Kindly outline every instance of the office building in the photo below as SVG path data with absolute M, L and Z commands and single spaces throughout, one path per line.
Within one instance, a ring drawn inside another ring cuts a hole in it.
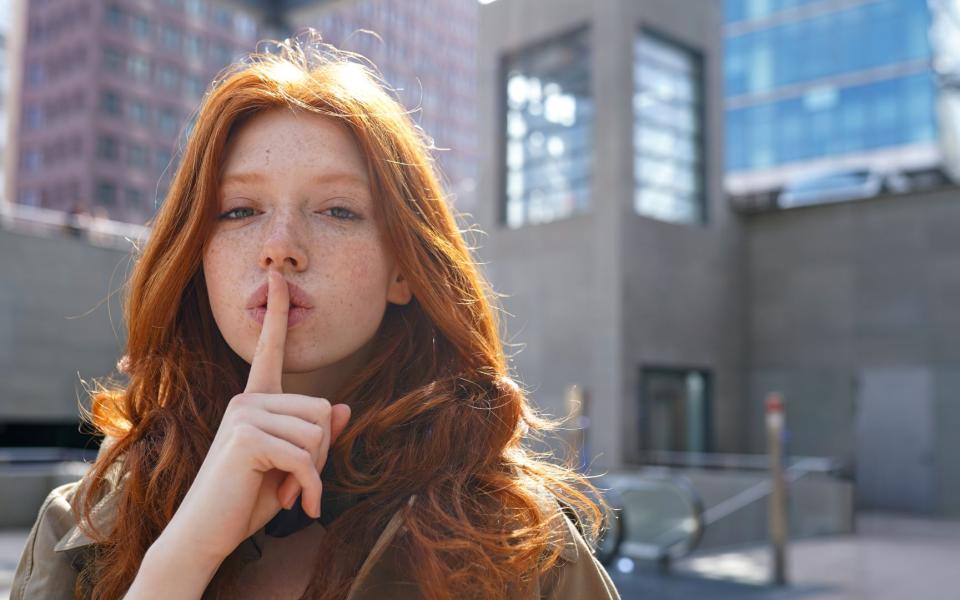
M 957 160 L 950 133 L 956 120 L 957 109 L 941 101 L 944 78 L 954 71 L 956 44 L 960 12 L 956 3 L 918 0 L 724 0 L 726 151 L 726 184 L 735 204 L 746 208 L 785 207 L 835 199 L 866 197 L 884 191 L 903 191 L 929 187 L 956 170 Z
M 585 3 L 572 0 L 501 0 L 481 7 L 480 62 L 481 161 L 478 222 L 485 233 L 478 251 L 509 315 L 507 342 L 521 380 L 534 388 L 533 398 L 548 414 L 565 415 L 568 386 L 578 385 L 587 398 L 589 454 L 598 469 L 647 464 L 664 451 L 749 452 L 743 418 L 743 297 L 741 224 L 722 193 L 722 100 L 715 85 L 722 71 L 720 5 L 710 1 L 696 2 L 697 19 L 690 18 L 691 8 L 666 0 Z
M 235 7 L 206 0 L 97 0 L 77 2 L 38 0 L 26 4 L 25 27 L 14 144 L 18 152 L 12 190 L 17 204 L 74 212 L 98 214 L 117 220 L 141 224 L 151 217 L 158 203 L 162 202 L 176 164 L 180 140 L 211 81 L 224 66 L 253 49 L 258 37 L 257 23 L 249 14 Z

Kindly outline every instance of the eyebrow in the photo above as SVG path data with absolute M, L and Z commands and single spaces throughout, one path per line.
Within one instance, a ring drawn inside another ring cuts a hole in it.
M 329 172 L 315 175 L 309 179 L 309 183 L 320 184 L 338 182 L 344 182 L 357 184 L 365 188 L 369 187 L 366 178 L 355 173 L 347 172 Z M 250 184 L 263 182 L 266 178 L 261 172 L 241 172 L 225 174 L 221 180 L 221 185 L 225 185 L 229 183 L 246 183 Z

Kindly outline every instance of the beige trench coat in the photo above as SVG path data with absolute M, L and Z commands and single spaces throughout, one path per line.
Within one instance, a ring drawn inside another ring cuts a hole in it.
M 31 530 L 14 576 L 10 600 L 46 600 L 74 598 L 73 590 L 81 561 L 93 542 L 76 525 L 69 503 L 83 480 L 58 486 L 46 498 Z M 592 554 L 586 542 L 571 522 L 565 517 L 566 533 L 560 562 L 525 591 L 513 595 L 511 600 L 556 599 L 619 600 L 619 596 L 608 574 Z M 419 597 L 415 586 L 403 581 L 401 576 L 392 566 L 393 541 L 403 529 L 402 513 L 398 511 L 388 522 L 362 566 L 348 596 L 348 600 L 412 600 Z M 265 534 L 262 529 L 243 542 L 222 564 L 215 578 L 231 567 L 244 565 L 261 558 L 260 550 Z M 114 516 L 117 474 L 115 469 L 107 478 L 114 484 L 96 502 L 90 518 L 99 529 L 107 531 Z

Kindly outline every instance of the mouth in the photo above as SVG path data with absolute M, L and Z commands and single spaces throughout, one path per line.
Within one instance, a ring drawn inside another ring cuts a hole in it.
M 287 319 L 287 328 L 289 329 L 310 318 L 314 313 L 313 309 L 314 305 L 313 298 L 304 290 L 292 282 L 287 281 L 289 301 L 289 307 Z M 259 327 L 263 326 L 267 310 L 268 293 L 269 285 L 265 282 L 254 291 L 248 299 L 247 306 L 249 316 Z
M 290 305 L 287 317 L 287 328 L 289 329 L 308 319 L 314 312 L 312 308 Z M 262 328 L 266 317 L 267 309 L 266 305 L 249 308 L 248 313 L 251 319 L 258 324 Z
M 301 288 L 292 282 L 288 281 L 289 307 L 291 310 L 299 308 L 302 309 L 310 309 L 314 307 L 313 298 Z M 250 296 L 246 305 L 247 308 L 252 310 L 265 309 L 267 305 L 268 295 L 268 284 L 264 283 L 255 290 Z

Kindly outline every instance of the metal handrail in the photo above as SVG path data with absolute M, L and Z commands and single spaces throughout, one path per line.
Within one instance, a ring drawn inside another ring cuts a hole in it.
M 643 485 L 643 481 L 654 481 L 672 486 L 691 508 L 690 520 L 684 522 L 659 533 L 653 541 L 646 544 L 625 539 L 620 549 L 627 550 L 633 549 L 636 557 L 656 559 L 664 568 L 668 568 L 670 561 L 681 558 L 694 550 L 702 539 L 705 529 L 703 500 L 688 478 L 670 473 L 646 473 L 641 475 L 625 474 L 612 475 L 608 478 L 619 485 L 614 486 L 618 495 L 622 497 L 624 493 L 647 491 L 647 487 Z M 649 552 L 637 552 L 639 547 L 649 548 Z M 628 514 L 625 508 L 624 513 Z
M 648 546 L 656 549 L 651 552 L 636 552 L 639 543 L 625 540 L 619 549 L 622 554 L 630 557 L 632 548 L 634 558 L 654 558 L 661 564 L 661 571 L 668 572 L 671 562 L 692 553 L 703 538 L 706 528 L 770 495 L 774 489 L 770 480 L 764 480 L 708 509 L 704 508 L 703 500 L 688 478 L 674 473 L 665 465 L 646 466 L 646 472 L 635 474 L 621 473 L 608 477 L 619 495 L 643 489 L 639 483 L 630 483 L 630 479 L 665 482 L 674 486 L 692 507 L 693 529 L 689 530 L 690 523 L 679 524 L 660 533 Z M 769 460 L 765 455 L 718 455 L 710 457 L 698 453 L 664 452 L 659 455 L 664 459 L 669 454 L 673 463 L 680 462 L 686 467 L 735 468 L 750 470 L 759 470 L 760 466 L 756 459 Z M 795 457 L 787 461 L 791 465 L 785 469 L 784 475 L 787 482 L 792 483 L 807 475 L 816 473 L 834 475 L 843 472 L 843 463 L 835 459 L 818 457 Z M 664 544 L 656 544 L 657 540 L 665 540 Z M 764 468 L 769 468 L 769 464 L 764 462 Z
M 682 452 L 657 450 L 644 452 L 643 456 L 645 465 L 660 466 L 698 468 L 750 470 L 765 471 L 769 470 L 769 457 L 765 454 L 747 454 Z M 841 460 L 831 457 L 818 457 L 794 456 L 785 460 L 786 466 L 790 467 L 801 464 L 806 471 L 835 475 L 848 471 L 846 463 Z
M 743 509 L 762 499 L 767 497 L 773 493 L 773 485 L 769 479 L 760 482 L 713 506 L 706 510 L 704 514 L 704 522 L 705 526 L 711 525 L 726 517 Z M 819 468 L 819 464 L 813 459 L 808 459 L 809 462 L 802 460 L 796 462 L 784 470 L 784 477 L 787 483 L 792 483 L 809 474 L 817 472 L 822 472 Z

